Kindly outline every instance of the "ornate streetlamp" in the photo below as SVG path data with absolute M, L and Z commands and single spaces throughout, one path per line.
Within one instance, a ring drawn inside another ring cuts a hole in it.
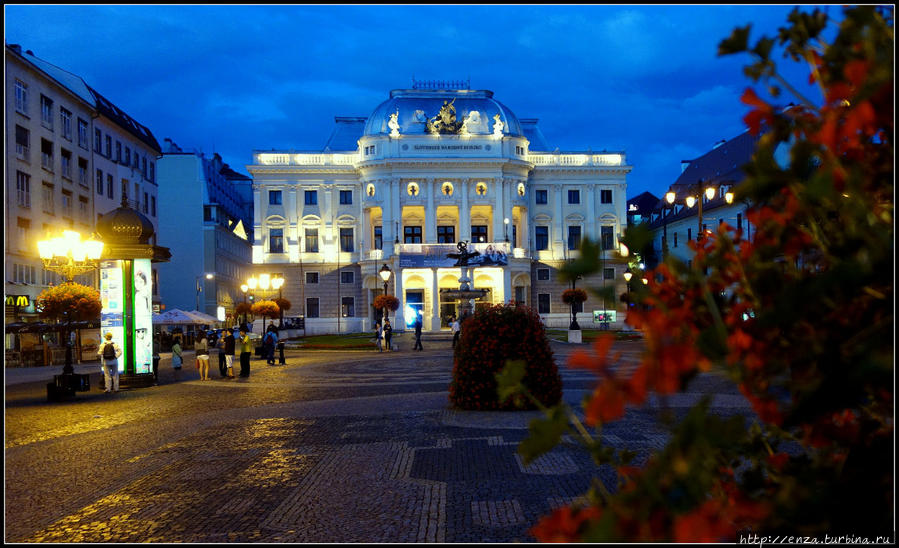
M 663 260 L 667 257 L 668 251 L 667 231 L 668 217 L 666 213 L 668 206 L 663 206 L 662 215 L 664 223 L 663 224 Z M 676 198 L 676 193 L 670 190 L 665 194 L 665 199 L 669 205 L 669 206 L 673 204 Z
M 387 296 L 388 286 L 388 281 L 392 273 L 392 272 L 388 265 L 385 263 L 379 271 L 379 275 L 383 281 L 384 289 L 384 295 Z M 385 306 L 384 310 L 384 314 L 383 318 L 386 319 L 387 317 L 387 309 Z
M 697 242 L 703 237 L 703 212 L 703 201 L 702 197 L 704 193 L 707 199 L 711 200 L 715 197 L 716 191 L 715 187 L 709 186 L 703 189 L 703 179 L 699 179 L 695 185 L 690 187 L 690 194 L 686 199 L 686 203 L 687 207 L 692 208 L 694 204 L 698 202 L 698 225 Z M 698 195 L 698 199 L 692 195 L 695 190 Z
M 67 284 L 73 283 L 75 276 L 91 271 L 98 267 L 104 246 L 102 241 L 92 239 L 82 242 L 80 233 L 66 229 L 61 236 L 37 242 L 39 254 L 45 269 L 64 275 Z M 65 364 L 63 370 L 63 378 L 58 380 L 57 385 L 70 389 L 78 383 L 75 378 L 72 362 L 72 349 L 69 325 L 71 321 L 66 321 L 62 330 L 65 343 Z
M 196 310 L 201 312 L 205 312 L 204 310 L 200 310 L 200 294 L 203 290 L 203 286 L 200 285 L 200 280 L 205 277 L 206 280 L 210 280 L 214 278 L 214 275 L 210 273 L 206 273 L 205 276 L 196 276 Z

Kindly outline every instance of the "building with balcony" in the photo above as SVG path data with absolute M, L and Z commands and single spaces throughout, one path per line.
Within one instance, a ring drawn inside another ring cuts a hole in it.
M 14 297 L 14 306 L 6 306 L 6 323 L 37 319 L 33 304 L 35 297 L 50 284 L 62 282 L 59 275 L 44 269 L 37 252 L 37 242 L 49 234 L 58 234 L 64 229 L 76 230 L 86 236 L 91 235 L 99 216 L 122 205 L 123 191 L 133 207 L 141 209 L 158 229 L 156 202 L 155 161 L 160 149 L 151 132 L 91 87 L 80 77 L 36 56 L 18 45 L 8 43 L 5 50 L 6 87 L 5 124 L 7 149 L 6 153 L 5 252 L 5 295 Z M 95 273 L 79 276 L 77 281 L 97 288 Z
M 378 273 L 386 264 L 391 271 L 388 292 L 400 298 L 396 327 L 400 329 L 420 314 L 425 331 L 447 329 L 450 316 L 458 315 L 458 302 L 442 297 L 442 289 L 458 289 L 461 270 L 448 256 L 463 241 L 479 253 L 472 272 L 473 286 L 487 291 L 482 303 L 522 302 L 537 309 L 548 326 L 568 327 L 570 308 L 561 301 L 561 292 L 571 285 L 559 280 L 559 267 L 576 256 L 583 237 L 603 241 L 605 265 L 596 277 L 578 283 L 580 287 L 614 285 L 617 294 L 624 293 L 623 264 L 618 252 L 618 239 L 626 227 L 626 174 L 631 170 L 623 152 L 561 151 L 548 145 L 535 119 L 520 119 L 488 90 L 471 90 L 466 84 L 432 85 L 416 82 L 411 89 L 397 89 L 367 117 L 336 117 L 331 135 L 319 151 L 254 151 L 254 163 L 246 167 L 253 177 L 254 213 L 252 259 L 254 271 L 285 276 L 284 297 L 301 305 L 290 312 L 305 315 L 307 333 L 369 330 L 379 313 L 370 304 L 384 289 Z M 618 302 L 601 303 L 593 294 L 583 306 L 584 311 L 623 309 Z
M 253 217 L 251 179 L 231 169 L 216 152 L 211 158 L 198 151 L 185 151 L 170 139 L 166 138 L 162 157 L 158 161 L 158 177 L 161 183 L 159 197 L 161 205 L 159 237 L 171 249 L 171 261 L 158 266 L 167 283 L 161 290 L 161 298 L 166 307 L 187 310 L 197 309 L 223 321 L 234 314 L 235 305 L 244 298 L 240 287 L 249 276 Z

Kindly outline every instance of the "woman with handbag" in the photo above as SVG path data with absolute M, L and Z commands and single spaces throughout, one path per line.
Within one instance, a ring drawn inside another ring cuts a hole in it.
M 208 343 L 204 332 L 200 332 L 195 345 L 196 353 L 197 367 L 199 371 L 201 380 L 210 380 L 209 373 L 209 366 Z

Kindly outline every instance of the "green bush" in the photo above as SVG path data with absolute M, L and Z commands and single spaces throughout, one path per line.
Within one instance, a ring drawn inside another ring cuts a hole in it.
M 542 323 L 536 312 L 529 307 L 507 304 L 481 308 L 462 323 L 460 339 L 454 351 L 453 379 L 449 389 L 451 404 L 460 409 L 484 410 L 533 408 L 533 404 L 520 395 L 508 398 L 501 403 L 498 398 L 495 374 L 500 372 L 508 361 L 525 361 L 525 374 L 522 383 L 540 403 L 548 407 L 557 404 L 561 399 L 561 379 Z

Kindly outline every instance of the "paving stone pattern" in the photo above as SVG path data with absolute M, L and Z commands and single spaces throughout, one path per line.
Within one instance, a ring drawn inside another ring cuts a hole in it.
M 163 361 L 158 386 L 105 395 L 98 388 L 69 402 L 48 404 L 43 383 L 6 386 L 5 537 L 6 542 L 518 542 L 532 542 L 527 529 L 552 509 L 582 496 L 595 476 L 611 481 L 612 471 L 597 468 L 584 453 L 563 445 L 526 466 L 516 450 L 536 412 L 475 412 L 450 409 L 447 393 L 452 367 L 451 349 L 446 341 L 434 341 L 425 353 L 397 353 L 289 351 L 287 366 L 269 367 L 254 358 L 249 379 L 201 381 L 189 366 L 176 373 Z M 651 407 L 629 410 L 625 419 L 605 426 L 602 439 L 610 445 L 634 449 L 644 456 L 663 445 L 666 435 Z M 699 378 L 694 393 L 666 403 L 683 411 L 703 393 L 715 394 L 720 413 L 749 413 L 738 392 L 722 380 Z M 595 380 L 589 372 L 563 367 L 572 345 L 553 344 L 562 371 L 566 401 L 577 408 Z M 642 348 L 639 342 L 618 343 L 627 363 L 633 363 Z

